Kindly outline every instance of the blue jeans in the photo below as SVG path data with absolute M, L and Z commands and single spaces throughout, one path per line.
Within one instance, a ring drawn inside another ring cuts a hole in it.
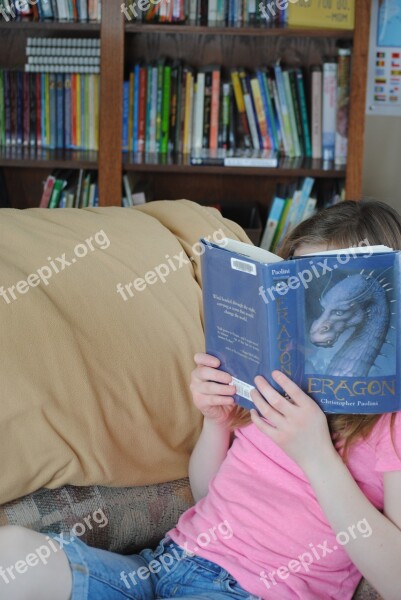
M 155 550 L 146 549 L 135 555 L 122 555 L 90 547 L 76 537 L 71 542 L 62 548 L 69 560 L 73 576 L 73 587 L 72 600 L 149 600 L 175 598 L 186 600 L 223 600 L 229 598 L 240 600 L 260 600 L 259 598 L 245 591 L 228 572 L 214 563 L 197 556 L 189 555 L 169 538 L 164 538 Z

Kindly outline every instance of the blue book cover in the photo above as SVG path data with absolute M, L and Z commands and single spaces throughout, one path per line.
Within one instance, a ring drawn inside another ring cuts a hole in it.
M 384 251 L 382 247 L 361 247 L 283 261 L 277 256 L 246 244 L 229 240 L 227 244 L 219 246 L 203 240 L 202 266 L 206 351 L 220 359 L 221 369 L 231 374 L 237 389 L 236 402 L 246 408 L 254 407 L 250 395 L 256 375 L 262 375 L 278 390 L 270 374 L 276 369 L 285 373 L 319 404 L 324 412 L 338 414 L 376 414 L 401 410 L 400 380 L 401 366 L 401 336 L 397 336 L 397 327 L 400 317 L 400 285 L 401 251 Z
M 134 153 L 138 152 L 138 146 L 139 124 L 139 103 L 140 81 L 140 63 L 136 63 L 134 70 L 134 103 L 133 126 L 133 137 L 132 146 Z
M 129 122 L 129 105 L 130 85 L 129 81 L 125 81 L 123 85 L 123 127 L 122 148 L 124 152 L 129 150 L 128 144 Z

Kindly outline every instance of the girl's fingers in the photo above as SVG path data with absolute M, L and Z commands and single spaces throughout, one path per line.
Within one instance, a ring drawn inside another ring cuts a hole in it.
M 234 399 L 231 397 L 216 395 L 208 397 L 208 403 L 212 406 L 229 406 L 234 404 Z
M 273 437 L 276 430 L 274 426 L 268 423 L 263 419 L 260 416 L 255 409 L 251 409 L 250 413 L 251 415 L 252 422 L 256 425 L 261 432 L 265 434 L 269 437 Z
M 229 385 L 223 385 L 218 383 L 212 382 L 203 382 L 198 388 L 199 392 L 205 395 L 213 395 L 232 396 L 237 392 L 235 386 Z
M 272 407 L 277 411 L 283 415 L 288 415 L 294 407 L 293 405 L 270 385 L 265 378 L 259 376 L 255 378 L 255 382 L 260 393 L 269 404 Z
M 301 390 L 298 385 L 293 382 L 290 378 L 280 371 L 272 371 L 272 377 L 280 386 L 284 391 L 293 401 L 295 406 L 301 406 L 314 401 L 310 397 Z
M 225 384 L 230 384 L 232 380 L 232 376 L 225 372 L 212 367 L 204 366 L 199 366 L 193 373 L 194 378 L 198 381 L 204 381 L 202 382 L 210 381 Z
M 195 354 L 194 359 L 195 363 L 199 366 L 207 366 L 215 368 L 218 368 L 220 364 L 220 360 L 218 358 L 208 354 L 204 353 L 199 353 Z
M 283 421 L 285 417 L 281 412 L 266 401 L 257 389 L 253 389 L 251 393 L 251 397 L 256 407 L 259 411 L 262 416 L 267 419 L 270 423 L 276 427 L 280 425 Z

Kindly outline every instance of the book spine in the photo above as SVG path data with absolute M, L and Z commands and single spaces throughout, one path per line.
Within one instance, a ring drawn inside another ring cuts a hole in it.
M 220 102 L 220 69 L 215 69 L 212 73 L 212 94 L 211 107 L 210 130 L 210 135 L 209 146 L 211 150 L 216 150 L 218 146 L 219 116 Z
M 156 129 L 157 125 L 157 99 L 158 77 L 158 70 L 157 66 L 152 67 L 151 88 L 151 95 L 150 100 L 151 104 L 149 134 L 149 148 L 151 153 L 155 153 L 157 150 Z
M 243 144 L 245 148 L 252 148 L 252 143 L 250 131 L 247 116 L 244 98 L 241 84 L 238 71 L 232 69 L 231 74 L 231 79 L 233 87 L 234 93 L 234 97 L 236 102 L 236 106 L 239 117 L 239 132 L 238 130 L 239 137 L 243 139 Z
M 72 149 L 72 107 L 71 78 L 71 74 L 66 74 L 64 81 L 64 122 L 65 132 L 64 130 L 65 148 L 68 149 Z
M 130 84 L 129 80 L 123 83 L 123 117 L 122 130 L 123 134 L 122 135 L 122 151 L 129 151 L 128 141 L 129 125 L 129 106 Z
M 266 118 L 272 147 L 277 153 L 280 149 L 280 143 L 277 131 L 276 121 L 276 117 L 273 104 L 273 100 L 271 94 L 268 77 L 266 73 L 258 70 L 258 77 L 265 107 Z
M 291 134 L 291 137 L 293 141 L 294 156 L 301 156 L 301 149 L 299 141 L 296 121 L 294 104 L 291 89 L 290 78 L 288 69 L 283 72 L 283 76 L 284 88 L 288 110 Z
M 48 176 L 44 185 L 42 196 L 40 203 L 39 208 L 48 208 L 54 185 L 56 181 L 55 177 L 52 176 Z
M 139 99 L 138 124 L 138 135 L 137 152 L 143 153 L 145 149 L 146 127 L 146 114 L 147 98 L 146 100 L 147 92 L 147 77 L 148 73 L 146 67 L 140 67 L 140 76 Z
M 131 151 L 133 150 L 133 130 L 134 108 L 135 82 L 134 72 L 131 72 L 129 82 L 129 107 L 128 130 L 128 150 Z
M 5 87 L 4 83 L 5 79 L 5 72 L 0 69 L 0 146 L 5 146 L 5 91 Z
M 193 136 L 192 149 L 198 149 L 202 148 L 203 142 L 203 131 L 204 109 L 205 78 L 205 72 L 198 72 L 197 77 L 196 84 L 195 103 L 194 117 L 193 121 L 194 125 Z
M 192 72 L 188 71 L 186 75 L 185 105 L 184 135 L 184 139 L 183 150 L 184 154 L 189 154 L 191 150 L 192 144 L 191 142 L 193 133 L 192 128 L 194 109 L 195 85 L 194 76 Z
M 209 148 L 210 134 L 211 109 L 212 97 L 212 73 L 209 69 L 205 74 L 204 106 L 203 117 L 203 137 L 202 148 Z
M 268 217 L 264 233 L 263 234 L 261 242 L 260 247 L 268 251 L 270 251 L 276 230 L 278 226 L 285 204 L 285 199 L 276 196 L 273 201 Z
M 16 144 L 19 148 L 23 145 L 24 125 L 24 73 L 20 71 L 16 71 L 16 100 L 17 98 L 16 107 Z
M 257 78 L 251 79 L 251 84 L 252 92 L 254 100 L 259 127 L 262 139 L 262 149 L 271 149 L 272 145 L 268 130 L 265 108 L 264 103 L 262 96 L 262 92 Z
M 277 274 L 280 269 L 274 268 L 274 265 L 266 265 L 263 270 L 264 274 L 264 292 L 263 298 L 266 304 L 268 340 L 269 346 L 268 351 L 269 359 L 268 380 L 275 389 L 280 389 L 269 373 L 277 369 L 299 383 L 303 374 L 299 369 L 300 364 L 299 348 L 303 348 L 303 344 L 299 340 L 299 323 L 302 317 L 298 313 L 303 303 L 298 300 L 298 290 L 291 290 L 288 286 L 288 280 L 297 276 L 298 261 L 285 261 L 285 275 Z
M 156 131 L 155 135 L 156 145 L 156 152 L 160 152 L 161 138 L 162 111 L 163 97 L 163 89 L 164 67 L 164 59 L 161 59 L 158 64 L 157 71 L 157 93 L 156 108 Z
M 281 142 L 280 143 L 280 148 L 282 148 L 285 155 L 289 156 L 289 143 L 286 135 L 283 118 L 280 101 L 278 93 L 277 84 L 275 80 L 271 80 L 271 84 L 272 88 L 274 103 L 277 115 L 277 123 L 278 125 L 277 130 L 279 134 Z
M 247 119 L 249 125 L 249 129 L 251 134 L 252 144 L 254 149 L 260 149 L 260 134 L 259 134 L 257 121 L 256 112 L 253 104 L 250 87 L 248 85 L 248 78 L 245 71 L 241 70 L 239 74 L 241 83 Z
M 168 151 L 173 153 L 176 147 L 175 142 L 177 134 L 177 130 L 180 116 L 179 115 L 179 68 L 177 64 L 173 64 L 171 71 L 171 87 L 170 91 L 171 99 L 171 109 L 169 121 L 169 128 Z
M 295 157 L 295 150 L 292 135 L 290 119 L 288 106 L 286 98 L 285 87 L 282 69 L 279 65 L 275 65 L 275 72 L 278 97 L 278 102 L 277 107 L 281 113 L 282 127 L 282 131 L 284 138 L 286 141 L 286 154 L 290 157 Z
M 152 74 L 153 70 L 152 65 L 149 64 L 147 67 L 147 75 L 146 82 L 147 80 L 146 103 L 146 115 L 145 138 L 145 149 L 146 153 L 150 152 L 150 132 L 151 122 L 152 100 L 152 83 L 153 79 Z
M 303 136 L 305 151 L 305 155 L 308 159 L 312 157 L 312 151 L 309 122 L 307 106 L 306 102 L 304 82 L 303 74 L 301 69 L 296 69 L 295 73 L 297 90 L 298 99 L 300 110 Z
M 141 69 L 139 64 L 136 64 L 134 70 L 134 88 L 133 121 L 133 131 L 132 148 L 134 153 L 138 152 L 139 128 L 139 117 L 140 95 L 140 84 L 141 86 L 140 77 Z
M 30 142 L 30 75 L 24 72 L 23 77 L 23 143 L 24 147 L 28 147 Z
M 312 72 L 312 104 L 311 111 L 312 123 L 311 127 L 312 135 L 312 159 L 321 159 L 323 155 L 322 148 L 322 80 L 323 82 L 322 73 L 322 69 L 319 67 L 313 67 Z
M 161 133 L 161 139 L 160 150 L 163 154 L 168 152 L 169 135 L 169 118 L 171 107 L 170 103 L 171 101 L 171 65 L 166 65 L 164 69 L 163 84 L 162 112 Z
M 335 156 L 335 144 L 336 122 L 337 94 L 337 64 L 334 62 L 327 62 L 323 64 L 323 98 L 322 121 L 322 134 L 323 160 L 334 160 Z
M 39 150 L 42 145 L 42 125 L 41 121 L 42 117 L 41 116 L 43 111 L 42 104 L 42 77 L 39 73 L 32 76 L 35 80 L 36 107 L 36 145 Z
M 65 142 L 64 133 L 65 129 L 64 118 L 64 74 L 58 74 L 56 78 L 56 103 L 57 107 L 56 114 L 56 125 L 57 129 L 56 138 L 56 148 L 63 149 L 65 146 Z
M 301 115 L 300 105 L 297 92 L 296 75 L 295 71 L 291 70 L 289 73 L 289 80 L 294 111 L 295 121 L 300 152 L 300 156 L 305 156 L 305 146 L 303 136 L 302 122 Z
M 49 74 L 50 105 L 49 120 L 49 124 L 50 140 L 49 147 L 54 150 L 57 146 L 56 142 L 57 138 L 57 91 L 56 74 Z
M 350 95 L 351 58 L 351 49 L 338 49 L 337 94 L 336 127 L 335 144 L 335 163 L 339 165 L 346 164 L 348 152 L 348 119 Z

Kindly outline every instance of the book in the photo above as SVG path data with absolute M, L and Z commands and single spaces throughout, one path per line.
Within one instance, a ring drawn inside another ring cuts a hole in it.
M 270 250 L 274 237 L 277 228 L 285 205 L 285 199 L 275 196 L 268 217 L 265 229 L 261 240 L 260 247 L 268 251 Z
M 317 65 L 311 68 L 312 90 L 311 113 L 311 118 L 312 156 L 313 159 L 321 159 L 323 154 L 322 153 L 322 83 L 323 79 L 321 67 Z
M 354 29 L 355 13 L 355 6 L 356 0 L 336 1 L 307 0 L 287 3 L 288 19 L 289 26 L 302 26 L 345 29 Z
M 351 58 L 351 50 L 348 48 L 339 48 L 338 51 L 337 90 L 336 123 L 335 146 L 335 163 L 339 165 L 346 164 L 348 152 L 348 120 L 350 97 Z
M 334 160 L 335 156 L 336 115 L 337 111 L 337 62 L 325 62 L 323 65 L 323 91 L 322 114 L 322 144 L 323 158 L 325 161 L 330 160 Z
M 246 408 L 252 408 L 251 392 L 256 375 L 262 375 L 280 392 L 270 373 L 276 369 L 286 374 L 327 413 L 376 414 L 401 410 L 401 341 L 397 333 L 400 319 L 400 296 L 401 252 L 382 246 L 371 247 L 362 242 L 359 247 L 334 250 L 287 260 L 250 245 L 230 240 L 215 244 L 203 239 L 202 272 L 206 345 L 206 351 L 219 358 L 222 370 L 231 374 L 237 390 L 234 401 Z

